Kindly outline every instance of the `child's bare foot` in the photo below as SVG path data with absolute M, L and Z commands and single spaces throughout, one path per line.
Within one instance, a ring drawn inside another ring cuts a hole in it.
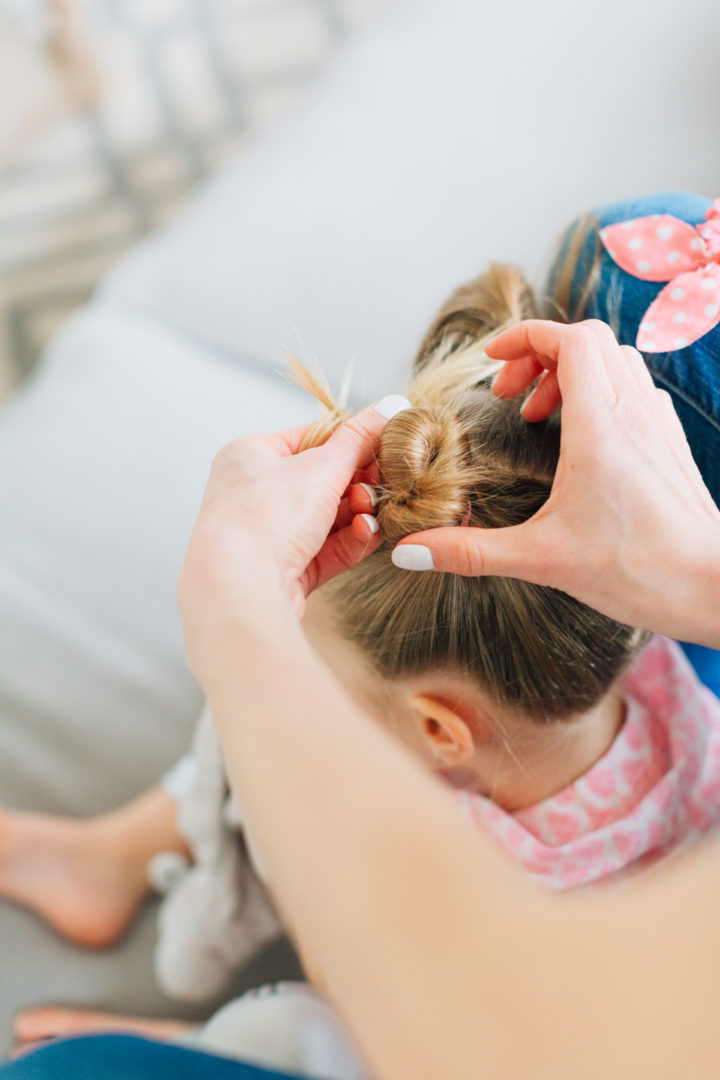
M 14 1032 L 18 1045 L 15 1053 L 24 1053 L 36 1044 L 53 1038 L 105 1031 L 145 1035 L 160 1040 L 170 1040 L 179 1037 L 193 1026 L 189 1023 L 180 1021 L 138 1018 L 94 1011 L 48 1006 L 25 1009 L 15 1017 Z
M 44 815 L 0 810 L 0 896 L 32 909 L 66 937 L 86 947 L 106 947 L 117 940 L 128 926 L 148 890 L 146 864 L 126 855 L 123 846 L 114 836 L 103 818 L 87 821 L 81 821 Z

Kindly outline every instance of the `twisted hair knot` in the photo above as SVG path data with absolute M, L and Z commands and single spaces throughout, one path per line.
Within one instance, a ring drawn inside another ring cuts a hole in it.
M 472 480 L 470 449 L 467 437 L 467 426 L 453 409 L 443 406 L 419 406 L 399 413 L 388 423 L 382 435 L 378 457 L 381 482 L 378 521 L 384 536 L 392 543 L 413 532 L 427 528 L 459 524 L 467 512 Z

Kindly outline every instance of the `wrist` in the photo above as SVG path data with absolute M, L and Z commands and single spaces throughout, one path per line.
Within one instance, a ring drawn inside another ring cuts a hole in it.
M 635 626 L 673 638 L 720 649 L 720 512 L 711 517 L 694 518 L 691 528 L 685 520 L 675 530 L 669 529 L 666 517 L 648 523 L 647 532 L 650 542 L 640 545 L 634 539 L 628 549 L 618 548 L 618 562 L 621 572 L 616 608 L 605 613 Z
M 187 633 L 189 662 L 207 698 L 211 698 L 216 690 L 224 688 L 228 681 L 235 683 L 239 668 L 248 663 L 254 666 L 255 658 L 288 652 L 302 635 L 298 621 L 289 605 L 281 606 L 266 603 L 264 598 L 258 593 L 242 611 L 235 607 L 217 612 L 196 628 L 190 641 Z
M 236 542 L 228 556 L 217 543 L 208 545 L 204 536 L 196 548 L 190 547 L 178 584 L 177 594 L 182 616 L 188 659 L 193 671 L 203 687 L 216 666 L 215 659 L 225 653 L 225 641 L 241 639 L 244 634 L 270 642 L 282 637 L 288 630 L 299 625 L 276 565 L 252 545 Z
M 676 576 L 677 589 L 671 588 L 667 592 L 676 594 L 673 606 L 678 627 L 671 631 L 673 637 L 720 650 L 720 513 L 706 531 L 700 542 L 688 545 L 682 550 L 680 565 L 676 561 L 668 576 L 670 580 Z
M 716 649 L 720 649 L 720 522 L 714 533 L 714 544 L 709 545 L 704 558 L 698 568 L 694 584 L 694 594 L 690 601 L 693 606 L 692 610 L 697 613 L 690 628 L 692 632 L 686 636 L 687 640 Z

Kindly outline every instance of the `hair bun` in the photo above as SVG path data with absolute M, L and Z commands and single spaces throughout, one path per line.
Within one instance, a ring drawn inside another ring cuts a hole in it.
M 422 406 L 402 411 L 387 424 L 382 434 L 378 458 L 381 486 L 377 520 L 387 541 L 394 543 L 411 533 L 428 528 L 459 524 L 467 512 L 471 478 L 466 426 L 456 413 L 447 408 Z

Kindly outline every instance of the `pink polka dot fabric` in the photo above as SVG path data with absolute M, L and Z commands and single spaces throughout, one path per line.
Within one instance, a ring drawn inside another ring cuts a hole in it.
M 720 320 L 720 199 L 716 199 L 700 225 L 693 226 L 671 215 L 655 215 L 630 220 L 606 227 L 600 231 L 600 238 L 609 255 L 627 273 L 647 281 L 668 283 L 649 307 L 639 327 L 636 344 L 641 351 L 651 353 L 672 351 L 686 347 L 710 331 Z
M 527 871 L 548 887 L 559 891 L 609 880 L 644 867 L 720 822 L 720 700 L 701 684 L 678 644 L 656 636 L 640 655 L 620 685 L 627 709 L 624 726 L 604 756 L 573 784 L 535 806 L 510 815 L 483 796 L 462 790 L 455 793 L 465 813 L 500 843 Z

